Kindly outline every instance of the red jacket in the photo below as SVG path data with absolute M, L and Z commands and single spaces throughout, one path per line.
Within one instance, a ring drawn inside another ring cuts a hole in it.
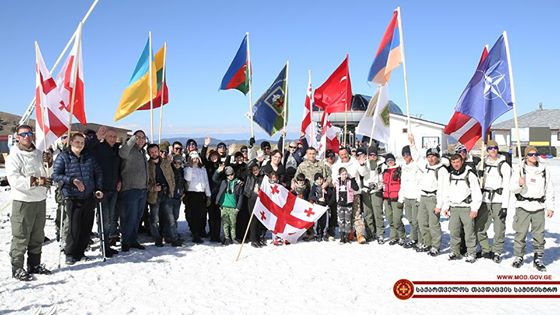
M 401 170 L 400 166 L 398 167 L 390 168 L 386 169 L 383 173 L 383 184 L 384 182 L 383 195 L 384 199 L 392 199 L 397 200 L 399 192 L 401 183 Z

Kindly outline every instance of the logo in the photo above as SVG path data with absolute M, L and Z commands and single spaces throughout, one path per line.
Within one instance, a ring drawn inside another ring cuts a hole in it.
M 484 98 L 489 100 L 498 99 L 503 99 L 503 95 L 507 88 L 507 80 L 504 80 L 506 76 L 497 69 L 502 65 L 503 61 L 500 60 L 491 66 L 483 73 L 484 85 L 484 91 L 483 89 Z
M 412 282 L 406 279 L 401 279 L 396 282 L 393 288 L 393 292 L 398 299 L 402 300 L 406 300 L 410 298 L 411 298 L 414 293 L 414 286 Z

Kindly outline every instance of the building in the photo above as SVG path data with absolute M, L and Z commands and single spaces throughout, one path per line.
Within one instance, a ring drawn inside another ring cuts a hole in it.
M 560 109 L 544 109 L 541 104 L 538 109 L 518 117 L 519 137 L 523 151 L 524 147 L 531 145 L 537 147 L 539 153 L 557 156 L 560 149 Z M 514 119 L 510 119 L 493 125 L 491 129 L 494 140 L 495 139 L 502 150 L 510 150 L 514 153 L 517 140 Z
M 445 125 L 435 122 L 411 116 L 410 119 L 410 126 L 415 137 L 415 141 L 418 147 L 429 148 L 438 146 L 444 150 L 447 149 L 449 142 L 457 142 L 443 132 Z M 403 112 L 398 105 L 389 100 L 389 121 L 391 136 L 390 143 L 381 145 L 388 151 L 400 156 L 402 147 L 408 144 L 408 130 L 407 117 Z M 330 117 L 331 123 L 343 129 L 345 120 L 347 124 L 349 143 L 352 144 L 356 141 L 359 141 L 361 136 L 354 135 L 354 131 L 360 120 L 363 116 L 366 110 L 371 97 L 363 95 L 357 94 L 353 96 L 351 110 L 346 113 L 333 113 Z M 312 119 L 317 122 L 321 121 L 322 112 L 315 107 Z M 369 137 L 365 136 L 363 141 L 369 141 Z

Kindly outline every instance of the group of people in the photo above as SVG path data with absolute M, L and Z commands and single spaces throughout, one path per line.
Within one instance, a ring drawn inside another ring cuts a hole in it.
M 512 171 L 511 160 L 499 153 L 496 141 L 488 140 L 485 160 L 474 160 L 460 144 L 451 156 L 442 157 L 438 148 L 429 148 L 422 155 L 416 147 L 413 136 L 409 135 L 410 144 L 402 148 L 402 163 L 391 153 L 381 154 L 376 145 L 324 151 L 320 160 L 316 148 L 309 146 L 303 136 L 299 142 L 291 141 L 285 149 L 281 138 L 275 151 L 267 140 L 256 146 L 253 138 L 245 146 L 229 151 L 224 142 L 210 150 L 211 139 L 207 137 L 200 151 L 196 141 L 190 138 L 183 149 L 182 143 L 148 144 L 145 133 L 140 129 L 120 145 L 114 130 L 107 128 L 64 136 L 51 150 L 41 152 L 35 148 L 33 131 L 30 126 L 22 125 L 17 128 L 17 143 L 11 151 L 6 166 L 13 201 L 11 221 L 13 238 L 10 252 L 13 278 L 31 281 L 33 273 L 50 274 L 41 261 L 41 250 L 44 237 L 47 192 L 53 185 L 59 205 L 57 216 L 57 237 L 63 246 L 66 264 L 70 265 L 87 258 L 84 253 L 89 245 L 96 212 L 105 257 L 111 257 L 119 252 L 115 248 L 119 241 L 121 251 L 146 248 L 137 240 L 143 217 L 147 217 L 147 229 L 155 246 L 182 246 L 185 240 L 177 229 L 182 205 L 193 242 L 199 244 L 206 240 L 227 245 L 241 242 L 247 229 L 252 247 L 259 248 L 266 245 L 267 230 L 256 217 L 251 218 L 263 179 L 283 185 L 298 197 L 328 207 L 327 212 L 303 235 L 304 240 L 335 241 L 337 227 L 341 244 L 356 241 L 361 244 L 376 241 L 380 244 L 398 245 L 435 256 L 440 254 L 442 234 L 440 215 L 449 216 L 450 260 L 463 259 L 472 263 L 482 256 L 500 264 L 504 254 L 505 222 L 510 199 L 516 202 L 513 228 L 515 232 L 513 267 L 519 268 L 523 263 L 527 233 L 530 228 L 533 237 L 534 265 L 540 271 L 546 270 L 543 260 L 545 216 L 552 217 L 554 206 L 553 186 L 545 165 L 539 161 L 537 149 L 530 146 L 525 149 L 523 163 Z M 280 245 L 289 243 L 273 233 L 272 245 Z M 486 233 L 491 224 L 495 230 L 492 246 Z M 407 219 L 410 226 L 408 234 L 402 218 Z M 22 267 L 27 252 L 27 270 Z

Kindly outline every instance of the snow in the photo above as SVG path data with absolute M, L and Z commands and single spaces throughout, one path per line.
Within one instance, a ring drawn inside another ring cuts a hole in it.
M 145 251 L 132 250 L 118 255 L 104 262 L 99 258 L 98 244 L 88 254 L 96 259 L 69 266 L 57 270 L 58 242 L 52 242 L 43 246 L 43 262 L 55 272 L 51 275 L 37 275 L 35 281 L 24 283 L 12 279 L 9 254 L 11 235 L 9 218 L 10 200 L 8 191 L 0 191 L 0 314 L 158 314 L 162 313 L 187 314 L 197 313 L 210 314 L 277 314 L 281 313 L 314 314 L 354 314 L 394 313 L 420 314 L 435 313 L 550 314 L 560 307 L 559 299 L 521 299 L 515 300 L 493 299 L 420 299 L 398 300 L 392 293 L 393 283 L 402 278 L 414 281 L 439 280 L 470 280 L 493 281 L 497 275 L 540 274 L 532 266 L 532 255 L 525 255 L 525 265 L 519 270 L 511 268 L 513 239 L 514 233 L 512 229 L 513 209 L 508 214 L 506 236 L 506 257 L 500 265 L 482 258 L 472 265 L 462 261 L 447 262 L 449 239 L 447 220 L 443 220 L 443 254 L 435 258 L 396 246 L 380 245 L 376 243 L 341 245 L 337 242 L 302 242 L 287 246 L 256 249 L 245 245 L 239 262 L 233 262 L 240 245 L 222 246 L 206 244 L 196 245 L 190 242 L 180 248 L 156 248 L 148 237 L 142 238 L 147 246 Z M 560 281 L 560 213 L 557 205 L 557 214 L 546 222 L 546 236 L 545 263 L 553 281 Z M 54 239 L 55 202 L 52 195 L 48 201 L 46 235 Z M 560 161 L 549 162 L 552 179 L 556 181 L 555 194 L 558 206 L 560 199 Z M 180 232 L 189 236 L 183 215 L 179 227 Z M 532 247 L 529 241 L 526 252 L 531 252 Z

